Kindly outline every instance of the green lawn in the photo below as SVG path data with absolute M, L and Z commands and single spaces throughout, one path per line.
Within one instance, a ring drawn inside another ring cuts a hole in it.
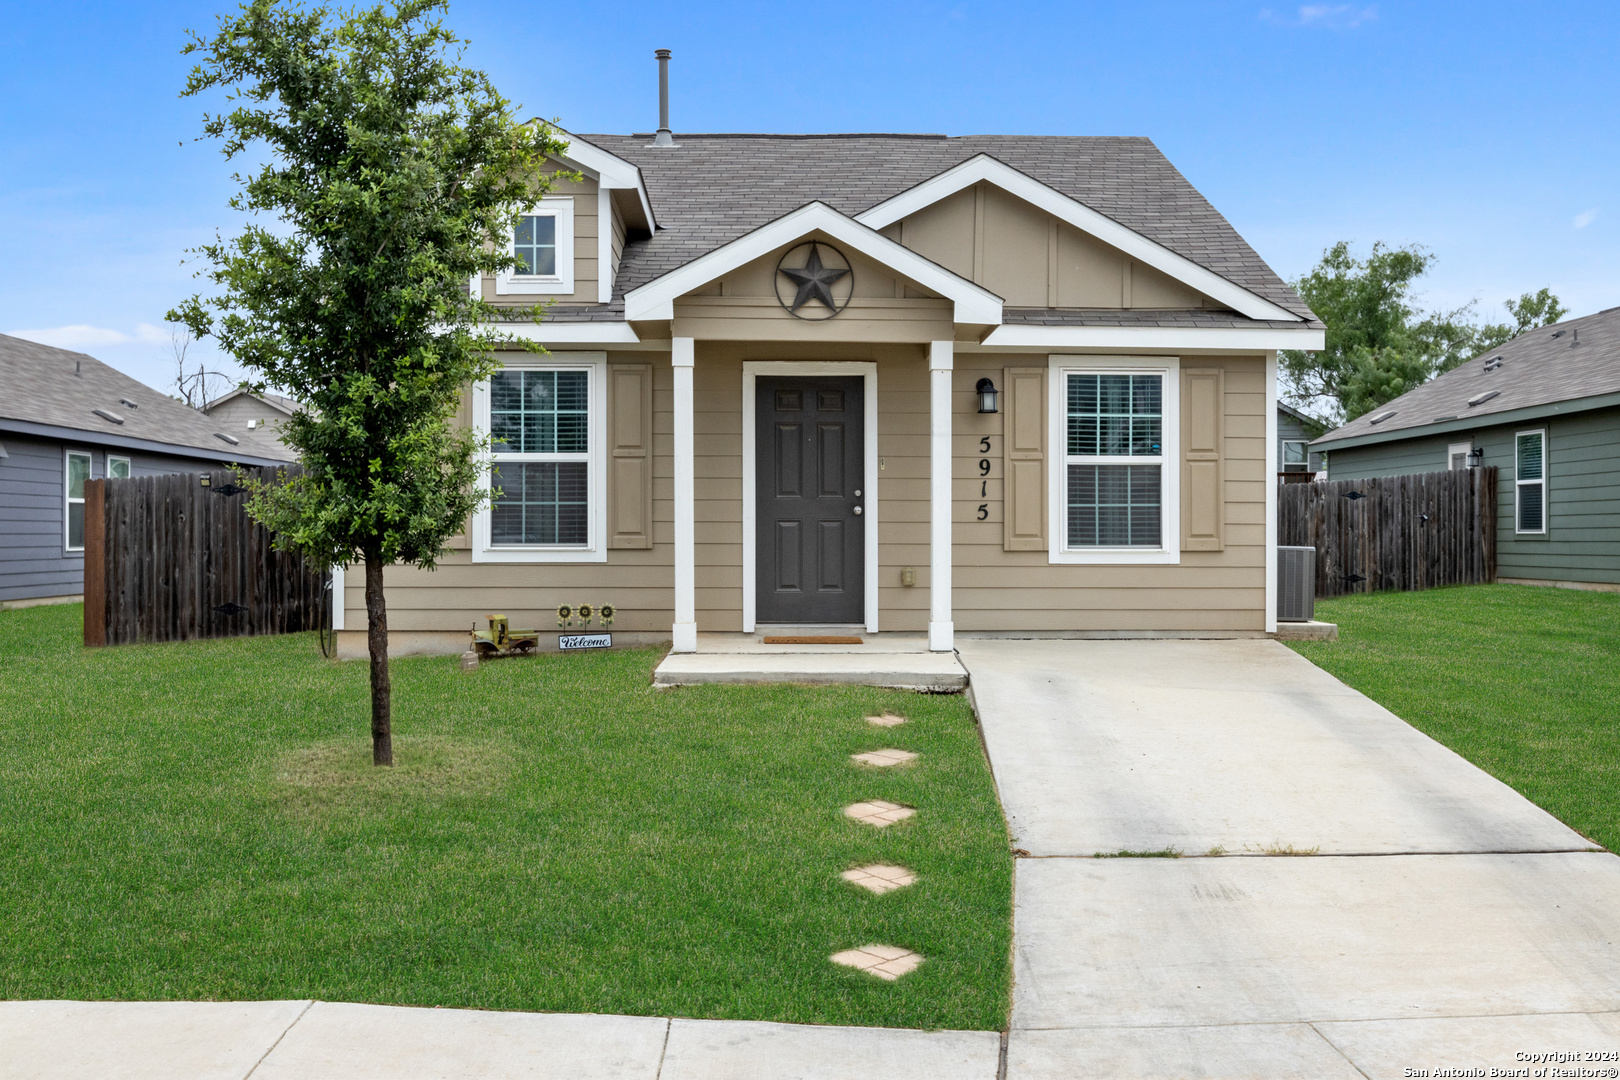
M 1340 641 L 1289 643 L 1301 654 L 1517 790 L 1584 835 L 1611 850 L 1620 851 L 1620 595 L 1517 585 L 1484 585 L 1408 593 L 1379 593 L 1318 602 L 1316 617 L 1339 624 Z
M 310 635 L 84 651 L 78 643 L 79 606 L 0 612 L 0 998 L 159 999 L 305 998 L 483 1008 L 673 1015 L 818 1023 L 995 1029 L 1005 1025 L 1009 990 L 1011 855 L 977 730 L 964 699 L 861 688 L 715 687 L 652 691 L 652 650 L 502 660 L 462 674 L 448 657 L 394 662 L 396 769 L 370 768 L 365 664 L 322 661 Z M 872 942 L 915 948 L 928 959 L 918 971 L 893 984 L 829 964 L 830 953 Z M 918 884 L 878 898 L 841 881 L 841 870 L 874 861 L 902 863 L 920 873 Z M 916 818 L 881 831 L 842 818 L 843 805 L 873 797 L 919 806 Z M 848 754 L 890 745 L 921 752 L 918 763 L 889 771 L 854 767 Z M 862 717 L 889 708 L 912 721 L 885 731 Z

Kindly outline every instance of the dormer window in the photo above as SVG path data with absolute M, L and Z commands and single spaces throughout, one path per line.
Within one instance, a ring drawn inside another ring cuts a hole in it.
M 501 295 L 567 296 L 575 292 L 573 256 L 574 218 L 573 196 L 545 197 L 527 209 L 515 222 L 509 249 L 517 265 L 498 276 L 496 292 Z
M 518 265 L 513 275 L 520 277 L 534 276 L 556 277 L 556 216 L 552 214 L 540 215 L 525 215 L 519 218 L 515 231 L 514 249 Z

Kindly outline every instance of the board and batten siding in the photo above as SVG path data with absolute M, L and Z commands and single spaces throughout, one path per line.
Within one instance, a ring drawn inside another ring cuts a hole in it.
M 1446 470 L 1449 445 L 1469 441 L 1484 451 L 1484 464 L 1498 467 L 1497 576 L 1533 580 L 1620 583 L 1620 408 L 1586 411 L 1509 425 L 1483 426 L 1473 432 L 1420 436 L 1381 444 L 1332 450 L 1327 454 L 1329 479 L 1338 480 Z M 1515 436 L 1519 431 L 1546 430 L 1546 496 L 1547 532 L 1543 534 L 1516 533 Z

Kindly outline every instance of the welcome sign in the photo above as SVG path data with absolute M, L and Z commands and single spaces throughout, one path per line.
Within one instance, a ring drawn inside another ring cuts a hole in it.
M 559 635 L 559 647 L 563 650 L 602 648 L 609 648 L 612 644 L 612 633 L 593 634 Z

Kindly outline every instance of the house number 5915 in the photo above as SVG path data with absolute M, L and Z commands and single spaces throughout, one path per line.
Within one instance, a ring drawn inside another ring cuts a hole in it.
M 981 477 L 981 498 L 987 497 L 987 480 L 982 478 L 987 477 L 991 469 L 991 463 L 988 457 L 982 457 L 979 462 L 979 470 Z M 989 514 L 988 503 L 980 503 L 977 508 L 977 520 L 982 521 L 987 520 Z M 979 450 L 983 454 L 989 454 L 991 450 L 991 441 L 988 435 L 980 438 Z

